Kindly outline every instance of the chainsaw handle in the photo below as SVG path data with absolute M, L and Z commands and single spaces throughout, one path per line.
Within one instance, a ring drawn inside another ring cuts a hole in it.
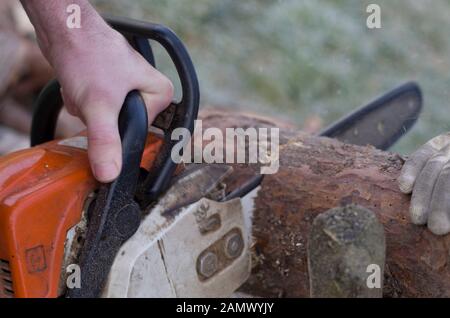
M 140 163 L 145 146 L 148 132 L 148 121 L 145 103 L 138 91 L 134 90 L 128 94 L 119 115 L 119 130 L 121 138 L 123 163 L 121 172 L 116 180 L 109 184 L 102 184 L 95 200 L 94 209 L 90 215 L 85 242 L 81 251 L 79 263 L 81 270 L 81 288 L 68 290 L 67 297 L 74 298 L 98 297 L 108 276 L 110 268 L 118 251 L 124 242 L 134 234 L 140 225 L 141 217 L 140 207 L 134 199 L 136 189 L 140 175 Z
M 174 128 L 187 128 L 192 134 L 194 127 L 194 121 L 197 117 L 199 104 L 199 86 L 194 66 L 185 47 L 179 38 L 169 29 L 162 25 L 138 21 L 124 18 L 106 17 L 106 21 L 115 29 L 123 34 L 128 39 L 135 49 L 139 51 L 150 64 L 154 65 L 154 57 L 148 39 L 154 40 L 160 43 L 168 53 L 176 68 L 180 80 L 182 91 L 182 98 L 180 102 L 172 105 L 155 119 L 155 125 L 165 131 L 164 140 L 160 153 L 147 175 L 139 187 L 136 194 L 143 205 L 147 205 L 158 197 L 160 193 L 166 189 L 176 168 L 176 164 L 171 158 L 171 151 L 176 142 L 170 139 Z M 35 104 L 31 130 L 31 146 L 35 146 L 54 139 L 58 115 L 63 105 L 59 83 L 54 79 L 43 89 Z M 160 126 L 158 122 L 167 120 L 158 120 L 167 116 L 171 122 Z
M 154 65 L 154 60 L 153 55 L 147 52 L 148 48 L 141 39 L 150 39 L 158 42 L 164 47 L 175 65 L 180 80 L 182 91 L 182 99 L 179 104 L 185 107 L 185 117 L 181 126 L 192 131 L 198 110 L 199 98 L 199 86 L 194 66 L 188 53 L 184 45 L 172 30 L 162 25 L 119 17 L 103 16 L 110 26 L 123 34 L 132 34 L 135 38 L 135 48 L 148 60 L 150 64 Z
M 140 93 L 136 89 L 127 95 L 123 106 L 119 114 L 118 125 L 122 146 L 122 168 L 118 177 L 113 183 L 120 185 L 120 191 L 127 194 L 130 199 L 134 199 L 140 173 L 140 165 L 146 143 L 148 131 L 148 119 L 146 105 Z
M 48 142 L 54 139 L 57 122 L 60 111 L 63 105 L 63 101 L 61 93 L 61 87 L 58 81 L 54 79 L 47 84 L 41 91 L 34 105 L 30 136 L 30 143 L 32 147 Z
M 194 66 L 188 53 L 185 47 L 175 33 L 166 27 L 158 24 L 148 23 L 125 18 L 107 17 L 106 20 L 113 28 L 125 34 L 132 34 L 135 38 L 136 46 L 144 57 L 148 59 L 149 54 L 142 54 L 149 51 L 145 44 L 141 39 L 148 39 L 155 40 L 163 46 L 172 60 L 176 68 L 180 80 L 182 91 L 182 97 L 181 102 L 177 103 L 170 124 L 165 129 L 164 141 L 159 154 L 150 170 L 147 176 L 140 185 L 136 195 L 142 205 L 146 206 L 150 203 L 156 200 L 160 193 L 167 189 L 171 178 L 176 168 L 176 164 L 171 157 L 171 151 L 173 147 L 177 142 L 171 139 L 172 132 L 177 128 L 187 128 L 192 134 L 194 129 L 194 121 L 197 117 L 200 97 L 199 86 Z

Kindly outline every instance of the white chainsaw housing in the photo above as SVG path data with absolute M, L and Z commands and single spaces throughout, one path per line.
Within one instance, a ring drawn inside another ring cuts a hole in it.
M 250 246 L 251 242 L 251 226 L 255 199 L 259 190 L 259 186 L 243 197 L 230 200 L 224 199 L 224 193 L 221 182 L 232 170 L 229 166 L 209 166 L 190 169 L 185 176 L 176 181 L 152 209 L 145 214 L 137 231 L 130 239 L 125 242 L 117 254 L 110 270 L 108 278 L 101 297 L 229 297 L 246 281 L 250 274 L 251 268 Z M 67 233 L 64 262 L 61 274 L 60 295 L 65 295 L 69 272 L 65 269 L 77 263 L 83 241 L 88 225 L 87 216 L 89 208 L 96 197 L 93 193 L 85 203 L 81 221 Z M 205 197 L 213 197 L 214 201 Z
M 223 203 L 210 200 L 204 198 L 197 202 L 182 209 L 174 216 L 163 216 L 164 207 L 156 206 L 152 211 L 143 221 L 136 234 L 124 244 L 118 253 L 112 266 L 109 277 L 103 292 L 103 297 L 228 297 L 247 280 L 251 268 L 249 248 L 250 237 L 243 211 L 243 205 L 240 199 L 236 199 Z M 228 233 L 238 231 L 242 233 L 243 245 L 241 254 L 236 258 L 222 265 L 213 276 L 206 278 L 199 274 L 198 269 L 199 256 L 206 250 L 212 246 L 219 259 L 220 264 L 225 257 L 225 251 L 220 250 L 222 240 L 226 237 Z M 220 217 L 220 226 L 211 231 L 202 234 L 202 227 L 209 218 Z

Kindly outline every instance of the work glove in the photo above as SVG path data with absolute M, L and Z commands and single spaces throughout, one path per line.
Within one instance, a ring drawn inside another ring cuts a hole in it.
M 401 191 L 407 194 L 412 193 L 410 212 L 411 219 L 414 224 L 421 225 L 427 224 L 430 231 L 438 235 L 443 235 L 450 232 L 450 133 L 445 133 L 430 140 L 422 146 L 407 159 L 402 169 L 398 182 Z

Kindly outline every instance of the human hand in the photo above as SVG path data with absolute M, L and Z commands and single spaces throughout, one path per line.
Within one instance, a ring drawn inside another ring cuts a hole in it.
M 410 157 L 405 163 L 403 167 L 398 181 L 401 191 L 407 194 L 412 192 L 410 211 L 412 222 L 419 225 L 427 224 L 429 229 L 435 234 L 439 235 L 443 235 L 450 232 L 450 133 L 445 133 L 430 140 L 416 151 Z
M 80 118 L 87 125 L 88 145 L 88 155 L 94 176 L 101 182 L 110 182 L 118 176 L 122 165 L 121 142 L 118 127 L 118 116 L 125 98 L 130 91 L 136 89 L 140 91 L 147 107 L 149 122 L 153 121 L 157 115 L 171 103 L 173 96 L 173 86 L 169 79 L 155 69 L 137 52 L 132 48 L 123 36 L 105 24 L 96 27 L 92 32 L 85 30 L 82 38 L 54 44 L 46 55 L 54 68 L 58 79 L 61 85 L 64 103 L 69 113 Z

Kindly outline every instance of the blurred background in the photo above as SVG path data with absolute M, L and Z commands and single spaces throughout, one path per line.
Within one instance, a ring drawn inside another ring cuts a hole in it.
M 392 149 L 402 153 L 408 153 L 430 138 L 450 128 L 450 0 L 376 0 L 245 0 L 200 0 L 190 1 L 168 0 L 94 0 L 94 4 L 103 12 L 161 23 L 170 27 L 183 39 L 191 54 L 198 72 L 201 87 L 202 107 L 214 107 L 238 109 L 274 117 L 294 124 L 310 132 L 314 132 L 387 91 L 409 80 L 414 80 L 422 87 L 424 96 L 424 112 L 413 130 Z M 11 102 L 20 103 L 24 112 L 29 111 L 30 99 L 22 98 L 27 94 L 31 95 L 42 83 L 45 62 L 37 57 L 36 48 L 32 46 L 32 33 L 23 22 L 24 17 L 15 12 L 10 27 L 22 40 L 30 41 L 19 66 L 32 68 L 23 70 L 0 92 L 1 120 L 4 126 L 11 126 L 11 111 Z M 371 2 L 381 5 L 382 28 L 371 30 L 366 27 L 366 8 Z M 173 67 L 161 52 L 157 52 L 157 66 L 176 82 Z M 28 85 L 24 92 L 23 81 L 29 79 L 36 81 Z M 24 128 L 12 127 L 25 137 Z M 61 135 L 64 135 L 64 125 L 71 126 L 63 120 Z M 6 46 L 0 43 L 4 52 Z

